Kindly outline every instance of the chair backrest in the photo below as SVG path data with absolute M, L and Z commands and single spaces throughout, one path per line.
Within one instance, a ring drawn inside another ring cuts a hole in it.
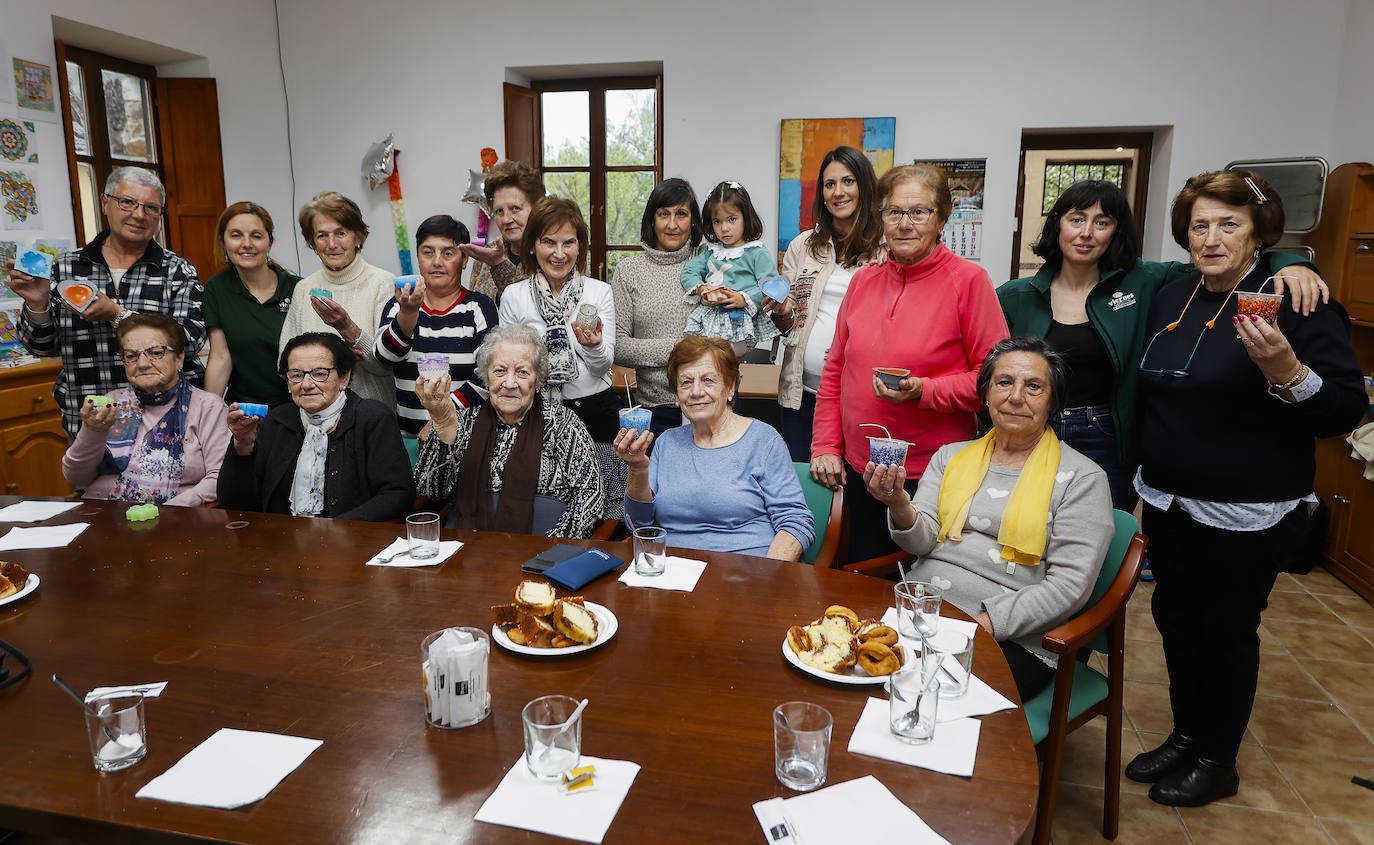
M 1113 510 L 1115 534 L 1105 554 L 1103 564 L 1092 592 L 1083 609 L 1092 607 L 1098 603 L 1107 592 L 1118 575 L 1133 537 L 1138 531 L 1139 523 L 1134 515 L 1120 510 Z M 1089 648 L 1096 651 L 1106 652 L 1108 648 L 1107 632 L 1105 630 L 1090 642 Z
M 794 467 L 801 485 L 807 505 L 812 514 L 815 528 L 815 539 L 802 556 L 803 562 L 814 564 L 824 542 L 831 510 L 833 493 L 829 488 L 814 481 L 810 474 L 810 467 L 808 463 L 794 462 Z

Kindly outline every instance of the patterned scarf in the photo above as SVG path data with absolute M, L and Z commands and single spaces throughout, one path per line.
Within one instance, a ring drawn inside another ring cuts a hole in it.
M 342 392 L 333 403 L 317 414 L 299 410 L 305 434 L 300 454 L 297 459 L 290 496 L 291 514 L 297 516 L 318 516 L 324 511 L 324 482 L 329 434 L 336 425 L 347 398 L 347 392 Z
M 550 285 L 542 272 L 535 275 L 533 281 L 537 295 L 535 299 L 542 319 L 546 325 L 545 342 L 549 354 L 550 374 L 543 392 L 553 401 L 561 401 L 562 385 L 578 378 L 579 368 L 574 346 L 577 342 L 568 326 L 569 321 L 579 304 L 583 287 L 583 277 L 575 270 L 556 298 L 552 294 Z
M 117 421 L 108 433 L 105 453 L 98 468 L 99 474 L 117 475 L 114 494 L 119 500 L 142 503 L 163 503 L 177 494 L 183 470 L 184 442 L 192 388 L 183 375 L 175 384 L 163 392 L 151 394 L 123 387 L 111 393 L 112 402 L 119 408 Z M 164 406 L 172 405 L 140 442 L 135 442 L 145 406 Z

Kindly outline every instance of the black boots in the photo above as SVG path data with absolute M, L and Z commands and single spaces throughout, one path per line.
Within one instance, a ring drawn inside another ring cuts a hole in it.
M 1193 739 L 1175 732 L 1170 734 L 1163 744 L 1154 750 L 1138 754 L 1125 768 L 1125 775 L 1133 781 L 1144 783 L 1156 783 L 1172 772 L 1179 770 L 1194 762 Z
M 1149 798 L 1157 803 L 1177 807 L 1195 807 L 1204 805 L 1216 800 L 1234 795 L 1238 792 L 1239 780 L 1238 772 L 1233 762 L 1229 764 L 1222 764 L 1199 757 L 1195 763 L 1176 770 L 1152 786 L 1149 792 Z

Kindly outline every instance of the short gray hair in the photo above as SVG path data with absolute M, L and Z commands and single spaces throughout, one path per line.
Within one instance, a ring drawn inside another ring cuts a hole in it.
M 166 205 L 166 191 L 162 181 L 155 173 L 145 168 L 133 166 L 121 166 L 112 171 L 105 184 L 104 193 L 112 196 L 121 182 L 126 182 L 152 188 L 158 192 L 161 204 Z
M 540 334 L 531 326 L 524 324 L 501 324 L 490 329 L 486 334 L 475 356 L 476 376 L 489 387 L 488 376 L 496 346 L 502 342 L 527 345 L 531 348 L 536 380 L 535 390 L 540 390 L 547 382 L 550 370 L 549 357 L 547 348 Z
M 998 361 L 1003 355 L 1012 352 L 1025 352 L 1037 355 L 1046 360 L 1050 378 L 1050 391 L 1049 414 L 1052 418 L 1062 410 L 1067 399 L 1068 367 L 1062 355 L 1057 352 L 1041 337 L 1017 336 L 998 341 L 989 351 L 981 365 L 976 382 L 977 395 L 981 404 L 986 407 L 992 378 Z

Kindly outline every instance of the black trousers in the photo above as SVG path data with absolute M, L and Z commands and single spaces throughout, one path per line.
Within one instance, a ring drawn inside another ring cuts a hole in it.
M 1299 540 L 1307 519 L 1307 507 L 1301 504 L 1275 526 L 1259 532 L 1228 531 L 1196 523 L 1175 504 L 1168 512 L 1143 504 L 1143 531 L 1148 535 L 1150 564 L 1156 578 L 1151 611 L 1163 641 L 1175 730 L 1196 740 L 1198 755 L 1226 765 L 1234 761 L 1253 707 L 1259 668 L 1259 623 L 1281 564 Z
M 857 472 L 846 463 L 845 502 L 850 514 L 849 562 L 856 563 L 900 551 L 887 526 L 887 507 L 869 493 L 864 482 L 862 470 Z M 914 495 L 919 479 L 909 479 L 903 484 L 908 495 Z

